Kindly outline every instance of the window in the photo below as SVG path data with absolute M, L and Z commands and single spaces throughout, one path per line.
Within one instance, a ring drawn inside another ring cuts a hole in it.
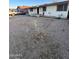
M 63 4 L 61 5 L 57 5 L 57 11 L 67 11 L 67 4 Z
M 46 11 L 46 7 L 43 7 L 43 11 Z
M 65 4 L 64 5 L 64 11 L 67 11 L 67 6 L 69 5 Z
M 57 11 L 63 11 L 63 5 L 57 5 Z
M 33 11 L 33 8 L 31 8 L 30 11 Z

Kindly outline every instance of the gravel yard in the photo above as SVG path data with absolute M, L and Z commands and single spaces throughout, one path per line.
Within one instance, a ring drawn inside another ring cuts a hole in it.
M 9 58 L 12 59 L 69 59 L 69 20 L 59 19 L 48 18 L 42 17 L 32 17 L 20 15 L 18 16 L 14 16 L 9 18 Z

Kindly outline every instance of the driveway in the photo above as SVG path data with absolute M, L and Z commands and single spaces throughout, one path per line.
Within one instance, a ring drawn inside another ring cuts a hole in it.
M 10 17 L 9 22 L 9 35 L 10 33 L 9 38 L 9 49 L 10 59 L 69 59 L 69 20 L 59 19 L 48 18 L 42 17 L 32 17 L 20 15 L 18 16 L 16 16 Z

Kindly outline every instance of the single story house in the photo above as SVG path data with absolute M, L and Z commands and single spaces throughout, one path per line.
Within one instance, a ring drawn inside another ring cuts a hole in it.
M 67 18 L 69 14 L 69 6 L 68 8 L 69 1 L 61 1 L 63 2 L 58 2 L 47 4 L 40 5 L 38 6 L 34 6 L 28 9 L 29 15 L 34 14 L 38 14 L 43 16 L 47 16 L 56 17 Z
M 17 12 L 22 12 L 20 13 L 24 14 L 28 13 L 28 8 L 32 8 L 29 6 L 17 6 Z

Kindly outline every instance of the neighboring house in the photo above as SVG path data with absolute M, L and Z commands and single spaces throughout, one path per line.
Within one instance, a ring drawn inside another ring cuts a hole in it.
M 28 13 L 28 8 L 32 8 L 29 6 L 17 6 L 17 12 L 22 12 L 20 13 L 24 14 Z
M 18 10 L 16 9 L 11 9 L 10 7 L 9 12 L 16 12 Z
M 31 7 L 28 11 L 30 15 L 33 14 L 39 14 L 44 16 L 48 16 L 55 17 L 67 18 L 69 13 L 68 14 L 69 10 L 68 5 L 69 1 L 61 1 L 63 2 L 58 2 L 47 4 L 36 6 Z

